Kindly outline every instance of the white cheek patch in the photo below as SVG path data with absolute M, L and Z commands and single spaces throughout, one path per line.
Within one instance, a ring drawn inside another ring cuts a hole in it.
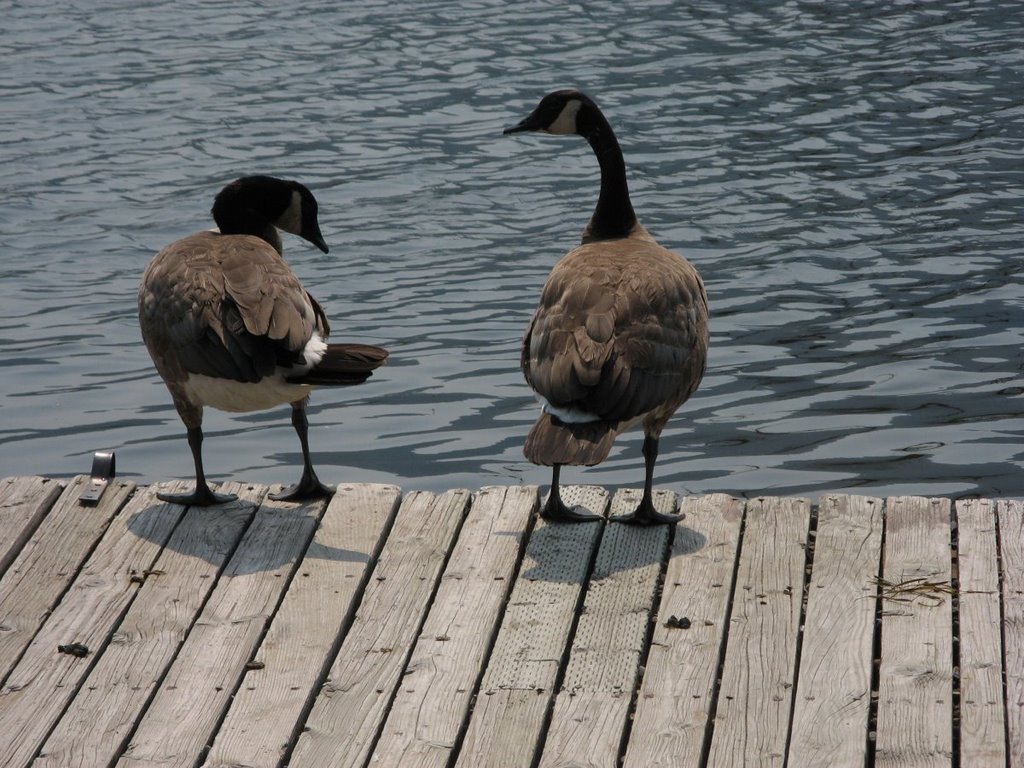
M 576 121 L 576 117 L 582 105 L 581 101 L 577 99 L 572 99 L 567 102 L 558 116 L 548 127 L 546 130 L 550 134 L 563 135 L 575 134 L 577 129 Z
M 276 227 L 292 234 L 300 235 L 302 230 L 302 202 L 300 193 L 293 189 L 291 202 L 288 207 L 274 223 Z

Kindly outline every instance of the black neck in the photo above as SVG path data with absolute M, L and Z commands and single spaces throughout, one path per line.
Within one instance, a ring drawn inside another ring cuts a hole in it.
M 586 138 L 598 159 L 601 172 L 601 184 L 599 196 L 595 210 L 587 229 L 589 239 L 598 240 L 627 237 L 638 221 L 630 201 L 627 182 L 625 164 L 621 149 L 609 123 L 595 105 L 584 103 L 577 117 L 577 132 Z

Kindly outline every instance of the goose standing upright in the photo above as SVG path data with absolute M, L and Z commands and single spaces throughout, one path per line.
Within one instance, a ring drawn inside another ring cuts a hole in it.
M 143 340 L 185 426 L 195 466 L 196 488 L 189 494 L 159 494 L 161 500 L 192 505 L 208 505 L 233 500 L 235 495 L 213 493 L 205 478 L 201 453 L 203 406 L 234 412 L 261 410 L 289 402 L 292 407 L 292 423 L 300 441 L 304 465 L 300 481 L 272 498 L 292 500 L 330 495 L 334 490 L 320 482 L 311 464 L 306 407 L 312 387 L 319 385 L 351 385 L 363 382 L 388 358 L 384 348 L 360 344 L 328 344 L 329 324 L 321 305 L 307 292 L 283 258 L 279 229 L 296 235 L 329 252 L 319 229 L 316 200 L 308 189 L 297 182 L 266 176 L 247 176 L 230 183 L 217 195 L 211 212 L 218 229 L 196 233 L 175 242 L 156 254 L 145 270 L 138 293 L 139 319 Z
M 566 507 L 559 494 L 559 475 L 562 464 L 594 466 L 605 459 L 617 434 L 639 420 L 644 430 L 645 483 L 641 502 L 634 512 L 616 519 L 641 526 L 678 520 L 680 516 L 658 513 L 653 506 L 652 483 L 661 432 L 672 414 L 698 387 L 704 373 L 708 343 L 707 295 L 697 270 L 682 257 L 659 245 L 639 222 L 630 201 L 624 159 L 612 128 L 593 100 L 577 90 L 561 90 L 546 95 L 530 115 L 503 133 L 536 131 L 559 135 L 580 135 L 588 141 L 599 161 L 602 182 L 596 208 L 582 235 L 582 244 L 569 252 L 553 267 L 523 341 L 521 363 L 524 376 L 542 404 L 542 412 L 525 441 L 524 454 L 533 463 L 553 467 L 551 492 L 540 514 L 550 519 L 574 521 L 594 520 L 596 516 Z

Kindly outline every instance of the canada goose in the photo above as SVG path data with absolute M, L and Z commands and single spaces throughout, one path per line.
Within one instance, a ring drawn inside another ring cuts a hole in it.
M 292 422 L 300 441 L 304 464 L 300 481 L 271 498 L 298 499 L 330 495 L 334 490 L 320 482 L 312 467 L 308 445 L 308 424 L 305 411 L 311 389 L 317 385 L 350 385 L 364 382 L 389 356 L 385 349 L 361 344 L 328 344 L 329 323 L 320 305 L 303 287 L 283 258 L 279 229 L 298 235 L 328 253 L 318 225 L 316 200 L 306 187 L 296 182 L 265 176 L 247 176 L 230 183 L 216 197 L 211 211 L 218 228 L 188 236 L 166 247 L 153 258 L 144 272 L 138 294 L 139 320 L 144 342 L 185 426 L 195 465 L 196 487 L 192 494 L 159 494 L 161 500 L 184 504 L 207 505 L 233 500 L 235 495 L 214 494 L 206 482 L 201 455 L 203 406 L 209 405 L 232 413 L 260 410 L 289 402 L 292 407 Z
M 653 507 L 652 486 L 660 435 L 670 416 L 697 388 L 704 374 L 708 341 L 707 295 L 698 272 L 682 257 L 657 244 L 638 221 L 630 201 L 623 155 L 610 125 L 593 100 L 577 90 L 561 90 L 546 95 L 529 116 L 503 133 L 537 131 L 559 135 L 578 134 L 587 140 L 598 158 L 601 174 L 600 193 L 593 216 L 582 234 L 582 244 L 569 252 L 552 269 L 523 340 L 521 366 L 526 379 L 542 404 L 542 412 L 525 441 L 524 454 L 532 463 L 554 467 L 551 490 L 541 514 L 550 519 L 586 521 L 596 516 L 566 507 L 559 495 L 559 471 L 563 464 L 593 466 L 605 459 L 617 434 L 639 420 L 644 430 L 645 485 L 642 500 L 634 513 L 616 518 L 623 522 L 646 525 L 677 520 L 679 516 L 659 514 Z

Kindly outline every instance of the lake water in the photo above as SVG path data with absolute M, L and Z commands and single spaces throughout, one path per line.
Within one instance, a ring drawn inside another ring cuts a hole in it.
M 68 3 L 7 3 L 0 40 L 0 234 L 0 475 L 87 473 L 94 449 L 116 449 L 119 474 L 144 483 L 193 475 L 183 428 L 140 340 L 134 306 L 138 279 L 150 256 L 172 240 L 208 226 L 211 198 L 229 179 L 255 171 L 297 178 L 315 191 L 330 255 L 287 235 L 284 255 L 333 320 L 334 338 L 380 343 L 392 351 L 391 363 L 362 388 L 316 392 L 310 411 L 313 457 L 324 481 L 391 481 L 408 489 L 548 482 L 550 471 L 527 464 L 520 449 L 537 407 L 518 370 L 519 342 L 548 269 L 577 241 L 597 199 L 597 163 L 581 138 L 500 135 L 551 89 L 575 85 L 604 107 L 623 145 L 637 214 L 660 242 L 686 255 L 705 277 L 712 311 L 711 352 L 704 384 L 668 425 L 655 482 L 683 493 L 818 494 L 825 492 L 1024 496 L 1024 6 L 1017 0 L 921 3 L 886 0 L 815 2 L 459 2 L 155 2 L 94 0 Z M 298 477 L 298 445 L 286 408 L 234 416 L 206 411 L 206 466 L 211 478 L 290 483 Z M 641 434 L 624 435 L 604 466 L 564 471 L 565 481 L 637 486 L 642 482 Z

